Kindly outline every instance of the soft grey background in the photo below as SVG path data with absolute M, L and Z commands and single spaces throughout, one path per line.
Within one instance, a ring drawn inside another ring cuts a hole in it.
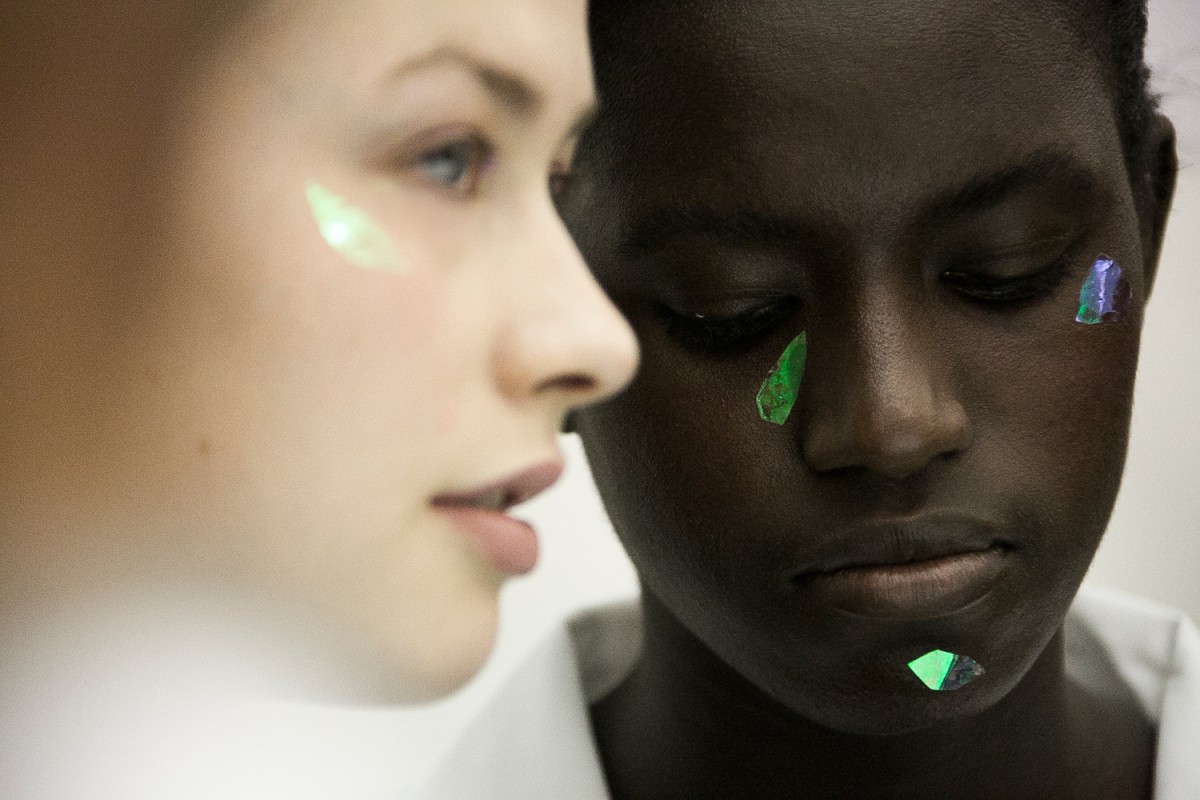
M 1200 332 L 1196 327 L 1196 304 L 1200 297 L 1200 26 L 1200 0 L 1151 0 L 1151 25 L 1148 57 L 1154 69 L 1154 87 L 1162 94 L 1164 111 L 1175 121 L 1180 140 L 1181 168 L 1180 182 L 1158 281 L 1148 311 L 1134 415 L 1132 444 L 1122 491 L 1106 538 L 1088 579 L 1131 591 L 1189 610 L 1193 619 L 1200 620 Z
M 1200 309 L 1200 136 L 1200 0 L 1151 0 L 1152 21 L 1150 59 L 1156 70 L 1155 86 L 1164 96 L 1164 108 L 1178 124 L 1183 170 L 1158 282 L 1149 307 L 1126 477 L 1108 533 L 1088 580 L 1132 592 L 1187 610 L 1200 620 Z M 504 596 L 501 633 L 496 652 L 482 675 L 469 688 L 443 703 L 421 709 L 384 712 L 325 712 L 321 717 L 312 752 L 343 752 L 363 777 L 374 771 L 401 790 L 418 782 L 469 717 L 546 631 L 574 609 L 635 592 L 634 573 L 610 530 L 592 486 L 577 441 L 565 437 L 570 466 L 564 483 L 525 509 L 542 534 L 543 558 L 534 575 L 511 584 Z M 328 747 L 328 738 L 336 737 L 340 746 Z

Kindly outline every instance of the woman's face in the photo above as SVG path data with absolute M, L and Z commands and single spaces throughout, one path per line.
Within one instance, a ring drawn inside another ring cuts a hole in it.
M 555 212 L 551 196 L 572 156 L 575 136 L 595 103 L 582 0 L 312 1 L 264 3 L 205 66 L 181 117 L 169 172 L 170 224 L 158 266 L 143 276 L 152 297 L 126 322 L 130 341 L 120 373 L 137 399 L 122 411 L 133 446 L 113 462 L 142 466 L 139 480 L 163 483 L 144 502 L 180 521 L 198 561 L 213 561 L 219 574 L 333 621 L 368 644 L 383 674 L 398 675 L 403 691 L 426 694 L 459 685 L 481 665 L 493 639 L 498 589 L 506 576 L 530 570 L 537 550 L 532 532 L 495 511 L 547 486 L 561 468 L 555 437 L 567 409 L 614 393 L 630 378 L 638 355 L 631 331 L 591 278 Z
M 763 3 L 736 13 L 644 15 L 600 50 L 617 51 L 598 77 L 605 112 L 581 151 L 577 186 L 563 210 L 592 268 L 640 336 L 644 365 L 629 392 L 579 415 L 578 425 L 607 507 L 653 601 L 750 682 L 816 723 L 846 731 L 888 733 L 914 729 L 992 706 L 1024 676 L 1058 628 L 1105 528 L 1122 472 L 1142 314 L 1153 271 L 1155 210 L 1138 220 L 1108 89 L 1097 62 L 1053 4 L 971 2 L 842 3 Z M 1082 282 L 1101 252 L 1123 264 L 1134 304 L 1120 323 L 1088 326 L 1075 322 Z M 803 330 L 809 343 L 806 370 L 790 419 L 778 426 L 761 418 L 755 396 L 786 348 Z M 935 648 L 970 656 L 983 665 L 987 676 L 956 692 L 930 694 L 905 665 Z

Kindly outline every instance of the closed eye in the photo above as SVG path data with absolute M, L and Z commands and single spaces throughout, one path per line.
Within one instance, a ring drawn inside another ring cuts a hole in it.
M 716 314 L 702 310 L 682 309 L 663 304 L 657 307 L 658 313 L 664 322 L 667 334 L 687 349 L 703 354 L 716 355 L 732 355 L 746 350 L 791 315 L 799 305 L 794 297 L 758 303 L 741 312 Z
M 981 303 L 994 305 L 1019 304 L 1052 294 L 1063 283 L 1070 273 L 1071 260 L 1067 255 L 1063 255 L 1047 267 L 1032 274 L 1009 277 L 991 275 L 981 270 L 953 269 L 943 272 L 940 277 L 947 286 L 971 299 Z

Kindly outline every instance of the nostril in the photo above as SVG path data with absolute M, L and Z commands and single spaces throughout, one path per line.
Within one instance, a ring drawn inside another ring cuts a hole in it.
M 956 404 L 943 404 L 928 415 L 899 413 L 856 416 L 852 409 L 845 414 L 821 415 L 809 425 L 803 446 L 805 459 L 815 471 L 825 472 L 861 467 L 892 478 L 903 478 L 923 469 L 933 460 L 960 452 L 970 445 L 971 427 L 961 407 Z
M 596 392 L 599 382 L 592 376 L 582 373 L 572 373 L 556 376 L 542 383 L 537 389 L 538 393 L 549 391 L 557 391 L 575 394 Z

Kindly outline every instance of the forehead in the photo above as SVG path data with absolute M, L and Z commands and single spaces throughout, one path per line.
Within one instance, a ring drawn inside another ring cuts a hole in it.
M 593 96 L 592 72 L 587 46 L 585 0 L 510 0 L 504 3 L 481 0 L 278 0 L 264 3 L 236 45 L 266 61 L 273 71 L 307 87 L 311 96 L 352 93 L 366 96 L 400 65 L 439 50 L 459 51 L 527 83 L 553 103 L 580 104 Z
M 801 3 L 764 0 L 722 6 L 722 13 L 697 13 L 705 3 L 674 6 L 678 13 L 638 14 L 622 41 L 597 41 L 598 48 L 615 56 L 599 75 L 610 124 L 606 131 L 632 159 L 611 165 L 617 174 L 637 181 L 646 204 L 668 194 L 674 203 L 690 192 L 709 202 L 721 198 L 738 205 L 773 197 L 841 205 L 840 213 L 852 218 L 892 205 L 910 206 L 916 197 L 952 187 L 982 173 L 1001 170 L 1047 150 L 1061 151 L 1097 172 L 1119 175 L 1123 167 L 1115 116 L 1101 68 L 1058 3 L 898 0 L 813 0 Z

